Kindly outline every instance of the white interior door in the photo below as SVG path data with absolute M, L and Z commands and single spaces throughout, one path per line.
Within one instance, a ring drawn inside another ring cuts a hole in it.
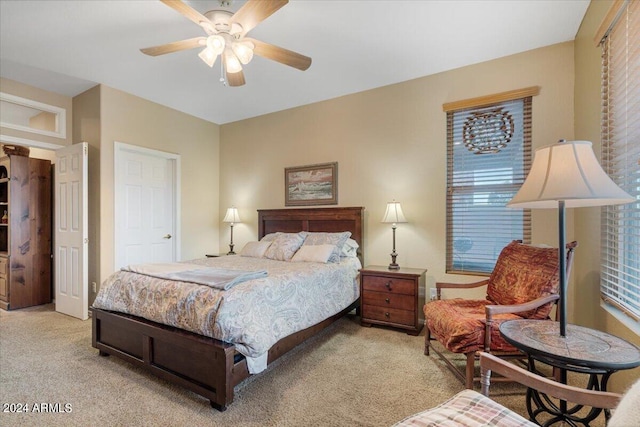
M 88 318 L 88 183 L 88 143 L 80 143 L 56 150 L 56 156 L 54 182 L 55 190 L 55 246 L 54 255 L 55 265 L 54 269 L 55 303 L 56 311 L 84 320 Z
M 116 142 L 115 151 L 115 269 L 131 264 L 170 262 L 176 261 L 178 254 L 178 229 L 176 225 L 177 207 L 177 164 L 179 156 L 172 154 Z

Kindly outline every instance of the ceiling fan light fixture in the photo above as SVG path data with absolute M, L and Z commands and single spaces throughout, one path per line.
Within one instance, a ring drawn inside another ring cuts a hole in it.
M 233 35 L 242 33 L 243 32 L 243 28 L 242 25 L 236 22 L 232 22 L 231 25 L 229 32 L 229 34 Z
M 222 53 L 225 47 L 225 40 L 223 36 L 217 35 L 211 35 L 206 39 L 206 44 L 213 54 L 218 55 Z
M 232 49 L 238 59 L 241 63 L 245 65 L 249 63 L 252 59 L 254 54 L 253 50 L 255 46 L 249 41 L 241 41 L 232 43 Z
M 201 51 L 198 55 L 209 67 L 213 67 L 214 64 L 218 55 L 217 53 L 213 52 L 213 50 L 208 47 L 207 47 Z
M 224 53 L 225 57 L 226 72 L 233 74 L 242 71 L 242 66 L 239 60 L 231 49 L 226 49 Z

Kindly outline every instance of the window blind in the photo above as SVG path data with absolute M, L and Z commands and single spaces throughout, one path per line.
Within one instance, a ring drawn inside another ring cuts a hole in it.
M 529 244 L 531 232 L 530 210 L 507 209 L 506 205 L 519 189 L 528 174 L 531 162 L 531 95 L 521 98 L 478 107 L 447 111 L 447 244 L 446 269 L 448 273 L 489 274 L 492 270 L 500 252 L 510 241 L 517 239 Z
M 602 45 L 602 165 L 611 178 L 623 189 L 636 198 L 636 202 L 624 205 L 603 207 L 601 219 L 601 295 L 606 302 L 614 305 L 636 320 L 640 319 L 640 42 L 640 2 L 633 1 L 624 4 L 620 13 L 609 29 Z

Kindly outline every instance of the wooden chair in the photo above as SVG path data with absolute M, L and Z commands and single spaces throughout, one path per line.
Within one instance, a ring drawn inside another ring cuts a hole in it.
M 619 427 L 631 425 L 626 421 L 638 403 L 639 396 L 633 388 L 623 396 L 615 393 L 589 390 L 559 383 L 537 375 L 488 353 L 479 352 L 481 372 L 482 394 L 472 390 L 465 389 L 441 404 L 435 407 L 410 416 L 395 424 L 394 427 L 407 427 L 441 425 L 467 427 L 477 427 L 491 425 L 514 427 L 536 427 L 538 424 L 528 420 L 519 414 L 493 400 L 489 396 L 490 377 L 492 372 L 498 373 L 508 379 L 545 394 L 550 397 L 563 400 L 575 404 L 608 410 L 618 408 L 608 427 Z
M 558 299 L 559 273 L 558 248 L 542 247 L 522 244 L 518 241 L 513 241 L 501 251 L 493 271 L 489 279 L 469 284 L 436 283 L 436 300 L 428 302 L 424 307 L 426 332 L 424 354 L 429 356 L 431 348 L 444 361 L 449 369 L 465 384 L 466 388 L 471 389 L 480 378 L 475 376 L 475 362 L 480 351 L 490 352 L 505 358 L 512 357 L 524 358 L 523 354 L 505 341 L 499 333 L 499 324 L 506 320 L 527 318 L 534 319 L 548 319 L 553 306 Z M 487 294 L 485 300 L 467 300 L 458 298 L 446 300 L 441 299 L 441 289 L 467 289 L 487 285 Z M 460 369 L 431 343 L 434 339 L 439 341 L 448 351 L 466 355 L 466 365 L 464 372 Z M 573 254 L 577 241 L 567 244 L 566 260 L 567 280 L 571 269 Z

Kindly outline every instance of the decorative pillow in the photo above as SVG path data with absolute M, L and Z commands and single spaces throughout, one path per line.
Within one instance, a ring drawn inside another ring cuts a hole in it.
M 342 250 L 341 255 L 341 257 L 357 257 L 357 250 L 359 247 L 358 243 L 353 239 L 349 238 L 345 243 Z
M 270 233 L 262 237 L 264 238 L 260 239 L 261 242 L 271 242 L 279 235 L 284 233 L 281 232 L 277 232 L 273 233 Z
M 262 241 L 258 242 L 248 242 L 243 248 L 240 253 L 241 256 L 249 257 L 262 258 L 269 247 L 273 243 L 270 241 Z
M 336 246 L 328 261 L 335 263 L 340 261 L 340 256 L 342 252 L 344 244 L 351 235 L 351 232 L 347 231 L 347 232 L 332 233 L 324 232 L 308 232 L 306 238 L 304 241 L 304 245 L 323 245 L 327 244 Z
M 285 261 L 289 261 L 300 247 L 305 239 L 298 233 L 282 233 L 277 235 L 263 256 L 269 259 Z
M 559 285 L 559 273 L 558 248 L 537 247 L 520 243 L 512 240 L 501 252 L 489 280 L 487 291 L 487 299 L 499 305 L 521 304 L 542 297 L 557 293 Z M 549 303 L 531 312 L 519 313 L 521 317 L 537 319 L 545 319 L 551 310 L 553 304 Z
M 312 262 L 327 263 L 329 258 L 335 249 L 335 245 L 305 245 L 303 244 L 294 255 L 291 260 L 293 262 Z

